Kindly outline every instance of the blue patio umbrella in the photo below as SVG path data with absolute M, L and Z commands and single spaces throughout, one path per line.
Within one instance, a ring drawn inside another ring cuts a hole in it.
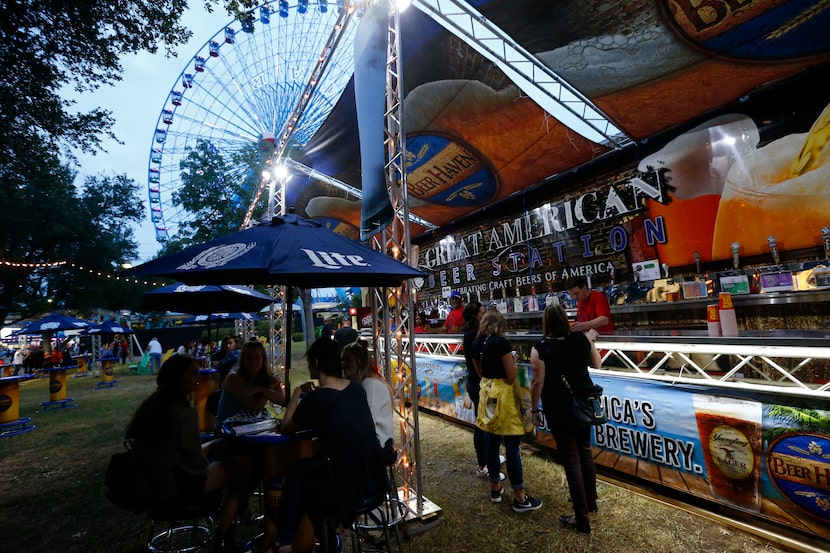
M 82 332 L 84 334 L 100 335 L 101 334 L 131 334 L 135 332 L 132 329 L 126 326 L 110 321 L 104 321 L 102 323 L 85 328 Z
M 396 287 L 406 279 L 426 276 L 422 272 L 333 231 L 315 221 L 302 218 L 294 214 L 276 217 L 268 224 L 257 225 L 180 251 L 139 265 L 121 272 L 125 275 L 152 275 L 178 279 L 190 284 L 209 284 L 242 283 L 298 286 L 305 289 L 345 286 Z
M 315 221 L 305 219 L 294 214 L 273 217 L 271 223 L 258 225 L 218 238 L 142 264 L 122 272 L 125 276 L 150 275 L 169 277 L 195 284 L 215 284 L 231 282 L 256 284 L 285 285 L 287 289 L 288 327 L 286 336 L 291 336 L 291 290 L 294 285 L 305 289 L 344 286 L 397 287 L 403 280 L 427 276 L 420 271 L 335 232 Z M 290 389 L 289 375 L 291 339 L 285 339 L 286 368 L 286 388 Z
M 213 322 L 231 320 L 246 320 L 257 321 L 262 320 L 261 316 L 255 313 L 226 312 L 224 313 L 217 313 L 197 315 L 189 318 L 182 321 L 183 324 L 196 324 L 206 322 Z
M 14 333 L 16 335 L 29 335 L 51 333 L 61 330 L 81 330 L 93 325 L 88 321 L 63 314 L 55 312 L 37 321 L 31 323 Z
M 197 315 L 224 312 L 257 312 L 276 300 L 268 296 L 245 286 L 235 285 L 190 285 L 182 283 L 177 283 L 146 292 L 143 299 L 143 308 L 161 311 L 172 311 Z

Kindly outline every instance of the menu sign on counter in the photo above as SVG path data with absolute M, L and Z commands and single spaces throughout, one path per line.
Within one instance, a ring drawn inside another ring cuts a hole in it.
M 746 274 L 742 274 L 738 275 L 729 275 L 720 277 L 720 290 L 734 295 L 749 294 L 750 292 L 750 287 L 748 278 Z

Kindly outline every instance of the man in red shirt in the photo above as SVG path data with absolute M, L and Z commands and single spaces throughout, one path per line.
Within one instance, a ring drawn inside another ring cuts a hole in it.
M 603 293 L 588 289 L 587 279 L 581 276 L 577 276 L 570 279 L 567 285 L 569 294 L 577 301 L 577 321 L 571 325 L 571 329 L 576 332 L 583 332 L 594 328 L 600 334 L 613 334 L 614 328 L 610 308 L 607 298 Z
M 450 296 L 451 309 L 446 318 L 444 325 L 445 332 L 452 333 L 462 332 L 463 318 L 463 303 L 460 293 L 453 291 Z

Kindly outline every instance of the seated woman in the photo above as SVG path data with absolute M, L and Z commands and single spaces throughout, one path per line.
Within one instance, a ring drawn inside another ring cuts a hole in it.
M 282 431 L 312 430 L 318 438 L 319 454 L 308 464 L 299 463 L 287 477 L 280 511 L 278 540 L 273 547 L 274 553 L 289 553 L 303 514 L 308 515 L 319 541 L 328 545 L 327 553 L 337 551 L 336 535 L 330 525 L 328 535 L 323 535 L 324 517 L 329 517 L 339 523 L 350 524 L 365 499 L 377 493 L 384 485 L 385 475 L 371 412 L 362 385 L 342 377 L 340 350 L 338 344 L 329 338 L 315 340 L 306 353 L 310 376 L 320 382 L 316 389 L 309 381 L 295 389 L 287 407 L 282 425 Z
M 367 341 L 361 339 L 348 345 L 342 351 L 342 364 L 344 376 L 349 379 L 360 383 L 366 393 L 368 403 L 371 411 L 377 437 L 380 444 L 385 445 L 390 440 L 394 441 L 394 430 L 392 404 L 392 392 L 389 386 L 378 373 L 373 370 L 370 360 Z
M 224 537 L 232 522 L 241 498 L 245 492 L 244 485 L 248 477 L 243 467 L 227 463 L 210 463 L 202 450 L 197 411 L 190 400 L 199 383 L 200 370 L 194 358 L 175 354 L 163 363 L 157 377 L 157 389 L 137 409 L 127 428 L 126 438 L 132 440 L 134 450 L 145 460 L 153 485 L 153 500 L 162 504 L 187 503 L 202 500 L 207 493 L 224 490 L 222 505 L 217 522 L 217 545 L 224 550 Z
M 215 418 L 215 430 L 220 431 L 223 423 L 229 418 L 244 410 L 255 412 L 261 412 L 268 401 L 282 405 L 285 403 L 285 394 L 280 380 L 271 372 L 264 347 L 260 341 L 248 341 L 242 346 L 238 365 L 232 369 L 224 380 Z

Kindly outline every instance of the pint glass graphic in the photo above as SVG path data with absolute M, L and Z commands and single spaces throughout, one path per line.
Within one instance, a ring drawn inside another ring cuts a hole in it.
M 761 431 L 762 406 L 759 402 L 712 395 L 696 394 L 693 399 L 697 424 L 711 493 L 716 497 L 740 507 L 754 511 L 760 511 L 760 494 L 759 490 L 762 446 Z

